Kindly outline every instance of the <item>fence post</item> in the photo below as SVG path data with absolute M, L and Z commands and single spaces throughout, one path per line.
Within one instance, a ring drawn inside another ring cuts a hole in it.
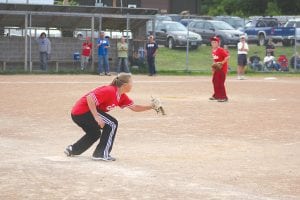
M 29 38 L 30 36 L 29 41 L 29 66 L 30 64 L 29 69 L 31 73 L 32 71 L 32 36 L 31 32 L 32 28 L 31 30 L 32 26 L 32 16 L 30 12 L 29 17 L 29 32 L 30 30 Z
M 93 72 L 94 72 L 95 66 L 94 67 L 95 58 L 94 54 L 95 52 L 94 37 L 94 31 L 95 33 L 94 26 L 95 22 L 95 18 L 94 15 L 91 19 L 91 42 L 93 43 L 92 48 L 92 62 L 91 67 Z
M 185 68 L 186 72 L 189 72 L 189 27 L 187 24 L 187 40 L 186 55 L 186 70 Z M 189 25 L 190 16 L 189 14 L 188 19 L 188 23 Z
M 295 30 L 294 41 L 294 72 L 298 71 L 297 70 L 297 65 L 296 67 L 297 63 L 297 55 L 298 57 L 297 52 L 297 40 L 296 35 L 297 37 L 296 32 L 296 28 L 293 30 Z
M 27 35 L 28 25 L 28 14 L 25 14 L 25 35 L 24 33 L 25 41 L 25 53 L 24 57 L 25 55 L 24 60 L 24 71 L 27 71 L 27 66 L 28 68 L 27 64 L 28 65 L 27 61 L 28 47 L 28 39 Z

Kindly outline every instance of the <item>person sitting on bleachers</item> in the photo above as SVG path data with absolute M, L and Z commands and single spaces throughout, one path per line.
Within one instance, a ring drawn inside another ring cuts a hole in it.
M 280 69 L 280 65 L 275 61 L 275 57 L 270 54 L 272 53 L 267 53 L 267 57 L 266 55 L 264 59 L 264 64 L 265 68 L 267 71 L 270 70 L 274 70 L 279 71 Z
M 280 55 L 277 60 L 277 61 L 280 66 L 280 71 L 289 71 L 288 65 L 289 65 L 287 57 L 284 55 Z
M 261 71 L 262 69 L 262 65 L 260 57 L 257 55 L 257 52 L 254 52 L 254 55 L 249 58 L 249 62 L 250 68 L 256 71 Z

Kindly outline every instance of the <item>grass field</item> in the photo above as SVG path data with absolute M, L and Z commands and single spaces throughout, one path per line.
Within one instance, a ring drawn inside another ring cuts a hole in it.
M 187 54 L 185 48 L 172 49 L 172 50 L 164 47 L 160 47 L 159 50 L 156 61 L 157 63 L 157 68 L 159 71 L 186 70 L 194 70 L 198 71 L 209 72 L 212 61 L 211 50 L 211 46 L 203 45 L 196 50 L 189 51 L 188 58 L 188 63 L 186 62 Z M 294 53 L 294 47 L 285 47 L 277 45 L 275 52 L 275 56 L 278 56 L 282 54 L 286 55 L 289 59 Z M 236 71 L 237 59 L 237 51 L 236 47 L 229 47 L 230 54 L 230 58 L 229 65 L 232 71 Z M 249 45 L 249 56 L 253 55 L 256 51 L 259 55 L 263 61 L 265 54 L 265 47 L 258 46 L 253 44 Z M 298 45 L 297 50 L 299 53 L 300 48 Z

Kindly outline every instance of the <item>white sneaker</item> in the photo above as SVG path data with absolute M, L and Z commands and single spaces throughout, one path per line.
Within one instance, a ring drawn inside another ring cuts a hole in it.
M 238 76 L 237 79 L 240 80 L 241 80 L 241 76 Z
M 99 160 L 108 162 L 112 161 L 116 161 L 116 158 L 112 157 L 109 155 L 107 158 L 101 157 L 92 156 L 92 160 L 96 160 L 95 161 Z
M 245 76 L 241 76 L 241 80 L 246 80 L 246 77 Z
M 73 156 L 72 149 L 72 145 L 70 145 L 64 150 L 64 154 L 65 152 L 66 156 L 70 156 L 68 157 Z

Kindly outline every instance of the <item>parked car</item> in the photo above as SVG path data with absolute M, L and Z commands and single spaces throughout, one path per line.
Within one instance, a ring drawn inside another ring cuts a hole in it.
M 46 29 L 43 27 L 32 27 L 32 28 L 27 30 L 27 36 L 35 37 L 39 37 L 42 32 L 45 32 L 47 35 L 47 37 L 53 37 L 57 38 L 62 37 L 62 35 L 61 31 L 55 28 L 52 28 Z M 26 32 L 24 28 L 18 27 L 4 27 L 4 36 L 11 37 L 24 37 L 24 36 Z
M 270 37 L 272 37 L 273 42 L 277 43 L 282 41 L 282 37 L 281 33 L 277 32 L 275 36 L 274 32 L 275 30 L 279 25 L 279 21 L 275 18 L 269 17 L 259 17 L 261 18 L 254 19 L 250 19 L 245 25 L 244 32 L 247 34 L 249 43 L 256 43 L 261 46 L 265 45 Z
M 172 18 L 168 15 L 161 15 L 157 14 L 156 16 L 155 14 L 154 23 L 155 21 L 154 27 L 157 27 L 158 23 L 162 21 L 172 21 Z M 155 30 L 153 30 L 153 20 L 148 20 L 146 23 L 146 31 L 147 35 L 152 34 L 154 34 Z
M 179 22 L 182 18 L 182 16 L 178 14 L 168 14 L 167 16 L 171 18 L 172 22 L 173 21 Z
M 194 20 L 195 19 L 191 19 L 187 18 L 186 19 L 182 19 L 181 18 L 180 23 L 183 24 L 186 28 L 190 22 Z
M 221 46 L 226 45 L 236 45 L 239 41 L 240 36 L 244 34 L 244 33 L 240 31 L 235 29 L 230 25 L 227 23 L 223 21 L 209 20 L 194 20 L 188 24 L 190 25 L 188 26 L 189 30 L 193 31 L 201 35 L 203 40 L 204 45 L 205 44 L 210 44 L 210 38 L 214 36 L 218 36 L 220 39 Z
M 155 15 L 155 20 L 160 21 L 173 21 L 172 17 L 168 15 Z
M 242 30 L 244 29 L 245 24 L 245 20 L 239 17 L 235 16 L 217 16 L 216 15 L 215 20 L 223 21 L 229 24 L 234 28 L 241 31 Z
M 209 16 L 200 16 L 192 15 L 187 18 L 184 18 L 180 20 L 180 24 L 181 23 L 185 26 L 187 27 L 190 22 L 194 20 L 213 20 L 213 17 Z
M 155 32 L 156 42 L 159 44 L 164 45 L 169 48 L 182 47 L 188 46 L 187 45 L 187 41 L 189 41 L 189 46 L 194 49 L 198 48 L 198 46 L 202 44 L 202 39 L 201 35 L 198 34 L 191 31 L 188 31 L 186 27 L 181 24 L 182 23 L 171 21 L 160 21 L 155 28 Z
M 295 18 L 297 19 L 292 19 L 288 20 L 284 26 L 285 27 L 291 27 L 295 28 L 296 34 L 296 38 L 297 42 L 300 42 L 300 18 Z M 291 36 L 293 35 L 285 37 L 284 37 L 282 42 L 283 42 L 284 47 L 285 46 L 294 45 L 295 41 L 295 36 Z

